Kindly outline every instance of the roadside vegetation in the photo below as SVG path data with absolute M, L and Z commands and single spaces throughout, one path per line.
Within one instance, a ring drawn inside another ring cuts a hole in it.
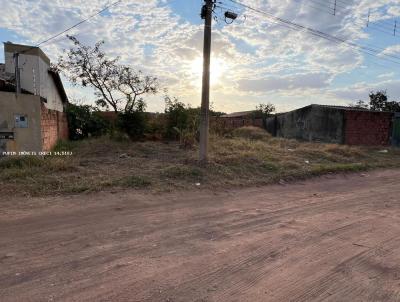
M 73 46 L 54 68 L 61 69 L 74 85 L 90 86 L 95 90 L 96 106 L 69 104 L 67 110 L 69 125 L 70 142 L 58 142 L 53 151 L 66 151 L 71 156 L 22 157 L 0 158 L 0 196 L 16 195 L 39 196 L 125 189 L 130 188 L 155 192 L 185 189 L 218 189 L 279 183 L 330 173 L 362 171 L 375 168 L 400 167 L 400 149 L 371 148 L 301 142 L 273 137 L 261 128 L 247 127 L 236 129 L 227 129 L 216 123 L 211 123 L 209 162 L 206 167 L 198 166 L 199 108 L 193 108 L 183 103 L 177 98 L 164 95 L 165 111 L 161 113 L 149 113 L 145 111 L 146 105 L 145 97 L 157 93 L 159 89 L 158 78 L 145 75 L 120 63 L 118 58 L 109 58 L 102 50 L 103 41 L 92 47 L 83 45 L 74 37 L 69 37 Z M 391 109 L 396 104 L 388 103 L 385 93 L 370 94 L 370 107 L 375 110 Z M 265 120 L 276 108 L 271 104 L 261 104 L 254 110 L 252 118 Z M 211 120 L 223 114 L 211 110 Z M 358 102 L 356 106 L 366 106 L 363 102 Z
M 210 164 L 206 167 L 200 167 L 197 162 L 197 147 L 183 148 L 179 141 L 151 141 L 133 142 L 129 140 L 116 140 L 106 136 L 74 142 L 64 142 L 55 147 L 57 151 L 72 151 L 74 155 L 63 157 L 47 157 L 43 158 L 33 157 L 9 158 L 0 160 L 0 182 L 2 194 L 21 194 L 29 196 L 39 196 L 61 194 L 72 194 L 105 190 L 121 190 L 129 188 L 154 192 L 163 192 L 186 189 L 219 189 L 261 185 L 295 180 L 330 173 L 363 171 L 375 168 L 383 168 L 400 167 L 400 150 L 392 149 L 356 147 L 328 144 L 308 143 L 271 137 L 267 132 L 260 128 L 246 127 L 237 129 L 227 136 L 212 136 L 210 147 Z

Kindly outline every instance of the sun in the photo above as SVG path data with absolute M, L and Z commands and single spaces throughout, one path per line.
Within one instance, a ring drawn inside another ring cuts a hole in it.
M 220 84 L 221 79 L 226 70 L 226 65 L 221 59 L 217 58 L 212 58 L 211 60 L 210 71 L 210 77 L 211 85 L 215 85 Z M 201 84 L 203 71 L 203 59 L 201 58 L 195 58 L 190 65 L 190 72 L 196 79 L 196 83 L 197 83 Z

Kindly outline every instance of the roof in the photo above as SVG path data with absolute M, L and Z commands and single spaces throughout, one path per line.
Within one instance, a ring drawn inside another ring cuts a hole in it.
M 60 76 L 59 73 L 50 69 L 48 72 L 52 77 L 55 83 L 57 89 L 61 97 L 63 103 L 68 103 L 68 98 L 66 93 Z
M 362 108 L 349 106 L 331 105 L 324 105 L 316 104 L 312 104 L 306 106 L 289 111 L 286 112 L 276 113 L 276 115 L 280 115 L 285 114 L 291 112 L 295 112 L 295 111 L 313 107 L 317 107 L 324 108 L 340 110 L 351 111 L 373 112 L 380 113 L 392 113 L 388 111 L 383 111 L 371 110 L 367 108 Z
M 254 113 L 256 111 L 252 110 L 250 111 L 236 112 L 220 116 L 223 118 L 239 118 L 244 116 L 248 116 Z
M 41 57 L 44 61 L 50 65 L 50 60 L 46 54 L 38 47 L 30 46 L 26 45 L 16 44 L 9 42 L 5 42 L 4 45 L 4 51 L 6 52 L 13 53 L 17 53 L 29 55 L 35 55 Z
M 1 78 L 0 79 L 0 91 L 7 92 L 16 92 L 16 89 L 15 84 L 5 79 Z M 24 94 L 29 94 L 33 95 L 34 94 L 24 89 L 21 89 L 21 92 Z
M 385 111 L 371 110 L 367 108 L 363 108 L 351 106 L 346 106 L 330 105 L 326 105 L 312 104 L 310 105 L 303 108 L 305 108 L 310 106 L 327 108 L 334 109 L 350 111 L 356 111 L 375 112 L 388 112 L 390 111 Z

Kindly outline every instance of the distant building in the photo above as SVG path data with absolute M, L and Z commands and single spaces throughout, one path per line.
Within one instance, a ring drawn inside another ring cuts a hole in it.
M 5 63 L 0 65 L 0 157 L 3 152 L 24 151 L 30 152 L 47 151 L 51 149 L 59 139 L 68 139 L 68 128 L 65 110 L 68 99 L 59 74 L 50 68 L 50 60 L 40 48 L 4 42 Z M 21 93 L 17 93 L 17 78 L 15 64 L 15 57 L 18 53 L 18 65 Z
M 223 115 L 215 119 L 216 127 L 222 128 L 227 130 L 230 129 L 241 128 L 239 127 L 250 126 L 263 127 L 263 119 L 255 116 L 256 110 L 247 111 L 237 112 L 232 113 Z
M 400 116 L 394 114 L 390 112 L 381 112 L 351 107 L 319 105 L 311 105 L 285 113 L 281 113 L 267 119 L 266 126 L 267 130 L 275 136 L 310 141 L 333 143 L 352 145 L 384 146 L 397 143 L 400 139 L 399 134 Z
M 235 112 L 234 113 L 226 114 L 221 116 L 221 118 L 234 118 L 243 119 L 252 118 L 254 115 L 255 111 L 253 110 L 249 111 Z

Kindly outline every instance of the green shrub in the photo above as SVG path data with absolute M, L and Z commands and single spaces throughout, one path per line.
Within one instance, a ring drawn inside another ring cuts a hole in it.
M 78 140 L 90 137 L 97 137 L 106 134 L 110 127 L 110 122 L 103 118 L 95 108 L 91 106 L 87 105 L 80 105 L 68 104 L 67 110 L 67 114 L 69 129 L 69 135 L 71 140 Z
M 138 140 L 143 138 L 145 133 L 146 128 L 147 118 L 146 113 L 142 111 L 134 111 L 130 112 L 119 113 L 117 125 L 119 129 L 128 135 L 130 139 L 134 140 Z
M 199 133 L 199 122 L 200 110 L 196 108 L 191 108 L 187 106 L 181 102 L 176 98 L 172 99 L 167 96 L 165 97 L 166 107 L 165 113 L 166 117 L 166 138 L 173 139 L 179 139 L 181 147 L 192 147 L 198 139 Z

